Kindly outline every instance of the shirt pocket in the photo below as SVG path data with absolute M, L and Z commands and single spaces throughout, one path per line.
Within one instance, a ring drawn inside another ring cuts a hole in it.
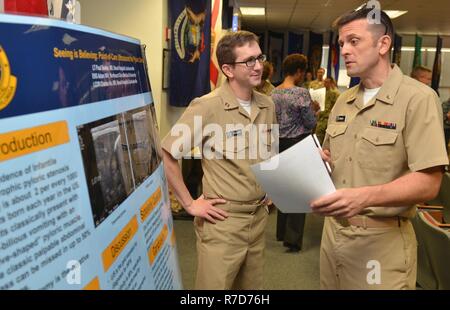
M 347 131 L 348 125 L 349 124 L 331 124 L 327 126 L 326 132 L 329 137 L 330 146 L 331 158 L 333 162 L 337 160 L 341 154 L 342 152 L 345 133 Z
M 248 159 L 247 156 L 248 154 L 249 142 L 245 135 L 240 135 L 242 136 L 232 137 L 226 138 L 224 144 L 223 148 L 224 152 L 223 151 L 225 159 L 234 160 L 239 160 Z
M 395 145 L 398 138 L 398 133 L 393 131 L 388 131 L 380 129 L 370 128 L 365 128 L 362 132 L 360 141 L 358 142 L 357 149 L 357 159 L 361 168 L 379 171 L 386 171 L 390 170 L 393 164 L 393 157 L 395 149 Z

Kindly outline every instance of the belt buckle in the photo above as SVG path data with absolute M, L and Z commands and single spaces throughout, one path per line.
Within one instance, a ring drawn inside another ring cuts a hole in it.
M 263 205 L 267 204 L 268 200 L 268 198 L 267 194 L 257 201 L 258 204 Z
M 255 210 L 252 212 L 251 213 L 252 215 L 256 214 L 259 209 L 263 207 L 266 211 L 268 214 L 269 212 L 268 206 L 267 204 L 268 200 L 268 196 L 266 194 L 263 198 L 256 201 L 255 200 L 253 204 L 256 205 Z

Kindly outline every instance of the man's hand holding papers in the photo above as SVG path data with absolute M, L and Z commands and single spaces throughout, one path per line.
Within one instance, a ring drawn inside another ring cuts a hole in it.
M 268 161 L 254 165 L 251 167 L 260 184 L 271 198 L 276 206 L 284 213 L 311 213 L 311 202 L 325 195 L 332 193 L 336 190 L 312 136 L 308 136 L 307 138 L 285 151 L 273 157 Z M 272 167 L 273 169 L 264 169 L 264 167 Z

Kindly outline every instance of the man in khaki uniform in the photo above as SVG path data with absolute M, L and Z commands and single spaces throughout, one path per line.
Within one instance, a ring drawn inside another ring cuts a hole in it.
M 418 66 L 414 68 L 411 73 L 411 77 L 421 82 L 430 87 L 431 87 L 432 81 L 432 70 L 429 69 L 429 68 L 422 66 Z
M 340 94 L 340 93 L 335 84 L 334 79 L 328 78 L 324 81 L 326 89 L 325 110 L 318 113 L 316 130 L 315 131 L 320 143 L 322 144 L 325 137 L 326 129 L 328 125 L 328 121 L 330 113 Z
M 432 81 L 432 70 L 429 69 L 423 66 L 416 66 L 411 73 L 411 77 L 416 80 L 420 82 L 421 82 L 429 87 L 431 87 Z M 441 119 L 443 118 L 443 112 L 442 110 L 443 108 L 440 101 L 437 101 L 436 104 L 438 111 L 439 114 Z
M 312 73 L 311 71 L 307 71 L 305 75 L 305 79 L 303 83 L 300 85 L 296 85 L 299 86 L 300 86 L 307 89 L 310 89 L 310 84 L 311 84 L 313 80 L 312 79 Z
M 324 74 L 325 76 L 325 69 L 323 68 L 319 68 L 317 71 L 317 79 L 311 82 L 309 86 L 309 88 L 313 89 L 317 89 L 325 87 Z
M 261 84 L 256 87 L 255 90 L 268 96 L 272 96 L 271 95 L 272 92 L 275 88 L 270 81 L 273 74 L 273 66 L 270 62 L 266 61 L 264 64 L 261 82 Z
M 273 134 L 272 125 L 276 123 L 275 108 L 271 98 L 252 89 L 260 84 L 265 56 L 261 53 L 257 36 L 249 32 L 241 31 L 225 35 L 217 45 L 217 57 L 220 67 L 228 79 L 222 86 L 206 96 L 194 100 L 163 141 L 164 161 L 168 180 L 177 198 L 187 212 L 195 217 L 194 223 L 196 232 L 198 263 L 195 289 L 261 289 L 263 282 L 263 254 L 265 245 L 264 232 L 268 214 L 266 194 L 257 183 L 250 166 L 270 157 L 276 146 L 272 148 Z M 203 195 L 194 201 L 183 182 L 177 160 L 188 153 L 192 148 L 198 146 L 202 149 L 203 187 Z M 255 129 L 258 134 L 256 140 L 249 137 L 255 137 Z
M 380 12 L 381 23 L 369 25 L 368 16 L 373 16 L 373 10 L 365 7 L 341 17 L 337 22 L 342 54 L 345 60 L 349 77 L 361 77 L 361 84 L 347 91 L 340 96 L 330 116 L 322 155 L 333 167 L 332 178 L 338 191 L 312 202 L 312 207 L 315 212 L 326 216 L 322 239 L 320 259 L 321 289 L 414 289 L 416 281 L 416 239 L 410 220 L 415 214 L 414 204 L 435 198 L 439 189 L 444 165 L 448 164 L 443 141 L 443 134 L 436 107 L 437 95 L 432 89 L 404 75 L 396 65 L 392 66 L 389 58 L 394 30 L 390 19 L 384 12 Z

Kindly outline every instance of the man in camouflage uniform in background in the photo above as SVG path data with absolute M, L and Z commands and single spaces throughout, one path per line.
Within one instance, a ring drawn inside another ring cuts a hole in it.
M 325 135 L 329 116 L 332 109 L 340 94 L 339 90 L 337 89 L 336 84 L 333 78 L 328 78 L 324 80 L 324 84 L 326 88 L 326 92 L 325 111 L 319 111 L 318 114 L 317 124 L 315 132 L 321 144 L 323 142 Z
M 323 68 L 319 68 L 316 73 L 317 79 L 310 82 L 312 83 L 309 84 L 309 88 L 314 90 L 322 88 L 326 85 L 324 85 L 325 80 L 324 82 L 325 69 Z

